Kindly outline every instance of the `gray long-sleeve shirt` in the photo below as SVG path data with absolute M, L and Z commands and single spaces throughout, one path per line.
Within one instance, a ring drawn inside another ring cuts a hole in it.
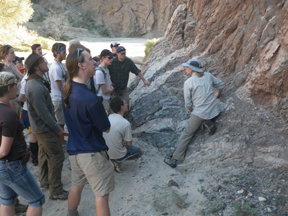
M 204 72 L 204 76 L 198 77 L 196 73 L 193 73 L 191 77 L 184 82 L 184 93 L 185 107 L 193 110 L 191 114 L 195 115 L 203 119 L 211 119 L 218 115 L 221 111 L 220 102 L 214 95 L 213 87 L 221 91 L 224 87 L 224 83 L 219 79 L 207 72 Z
M 40 79 L 31 79 L 26 82 L 25 95 L 27 104 L 29 119 L 31 126 L 32 132 L 35 134 L 51 131 L 58 133 L 62 130 L 57 124 L 54 112 L 54 108 L 49 91 L 43 84 Z

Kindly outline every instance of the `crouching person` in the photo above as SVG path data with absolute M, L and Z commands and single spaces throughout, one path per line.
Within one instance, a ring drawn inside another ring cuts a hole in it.
M 134 160 L 139 158 L 143 155 L 143 151 L 139 148 L 132 145 L 132 132 L 130 122 L 123 117 L 128 110 L 128 106 L 124 99 L 119 96 L 115 96 L 117 97 L 112 98 L 110 102 L 110 107 L 114 113 L 109 115 L 109 120 L 111 125 L 111 129 L 109 134 L 103 134 L 104 138 L 109 148 L 108 153 L 111 160 L 114 166 L 114 171 L 121 173 L 120 162 L 127 160 Z
M 67 146 L 67 150 L 71 164 L 71 179 L 72 183 L 69 194 L 68 201 L 68 216 L 78 215 L 77 209 L 81 199 L 81 194 L 85 184 L 90 184 L 95 195 L 95 202 L 96 214 L 99 216 L 110 216 L 109 203 L 109 194 L 114 188 L 115 182 L 113 172 L 113 167 L 109 159 L 107 152 L 108 148 L 102 135 L 103 132 L 109 133 L 110 129 L 110 124 L 106 113 L 101 102 L 97 96 L 89 90 L 86 84 L 89 78 L 95 74 L 96 63 L 92 58 L 88 52 L 79 48 L 69 53 L 66 62 L 66 67 L 68 71 L 68 76 L 63 93 L 63 110 L 66 124 L 69 132 L 69 136 Z

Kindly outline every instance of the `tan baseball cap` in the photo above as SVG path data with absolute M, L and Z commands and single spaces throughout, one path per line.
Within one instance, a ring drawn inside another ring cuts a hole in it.
M 8 86 L 9 85 L 13 84 L 17 84 L 18 82 L 16 78 L 12 73 L 8 72 L 0 72 L 0 87 Z

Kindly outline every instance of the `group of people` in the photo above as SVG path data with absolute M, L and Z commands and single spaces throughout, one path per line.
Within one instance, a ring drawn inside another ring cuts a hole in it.
M 14 50 L 9 44 L 0 47 L 0 76 L 0 130 L 1 134 L 0 161 L 0 188 L 1 215 L 14 215 L 14 206 L 18 195 L 23 196 L 29 205 L 26 215 L 41 215 L 45 197 L 42 191 L 48 189 L 52 200 L 68 200 L 68 216 L 79 215 L 77 209 L 81 199 L 82 190 L 86 184 L 90 184 L 95 196 L 95 205 L 97 216 L 110 216 L 109 203 L 109 194 L 115 187 L 114 171 L 121 173 L 121 162 L 128 160 L 136 160 L 144 154 L 140 148 L 132 145 L 132 132 L 130 122 L 124 118 L 129 109 L 129 92 L 127 88 L 130 71 L 138 76 L 146 86 L 150 86 L 150 82 L 146 80 L 137 66 L 138 62 L 127 57 L 125 48 L 116 42 L 111 43 L 112 52 L 107 49 L 102 50 L 99 56 L 92 58 L 90 50 L 77 41 L 72 41 L 69 45 L 67 56 L 65 43 L 56 43 L 51 47 L 54 59 L 49 69 L 39 43 L 31 46 L 32 52 L 25 60 L 26 75 L 21 73 L 23 59 L 15 56 Z M 184 96 L 186 107 L 192 112 L 186 128 L 180 137 L 177 149 L 171 157 L 163 161 L 174 168 L 178 161 L 183 161 L 188 142 L 203 122 L 209 129 L 212 134 L 217 129 L 213 120 L 220 114 L 218 98 L 225 84 L 211 74 L 202 71 L 200 61 L 193 59 L 183 64 L 190 78 L 184 83 Z M 22 132 L 24 127 L 19 118 L 21 107 L 21 102 L 24 102 L 22 114 L 26 128 L 32 127 L 29 143 L 33 165 L 39 165 L 39 187 L 26 165 L 29 158 L 29 152 Z M 67 150 L 71 171 L 71 186 L 69 192 L 63 189 L 61 178 L 65 150 Z M 66 124 L 69 134 L 67 144 L 63 136 Z M 218 88 L 218 92 L 214 96 L 213 87 Z M 149 61 L 139 63 L 147 65 Z

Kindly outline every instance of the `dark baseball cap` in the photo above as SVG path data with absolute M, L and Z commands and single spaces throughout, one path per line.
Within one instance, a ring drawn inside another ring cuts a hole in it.
M 116 52 L 122 54 L 126 53 L 126 49 L 122 46 L 119 46 L 116 50 Z
M 20 57 L 16 56 L 14 61 L 13 62 L 14 64 L 19 61 L 23 61 L 25 58 L 24 57 Z

